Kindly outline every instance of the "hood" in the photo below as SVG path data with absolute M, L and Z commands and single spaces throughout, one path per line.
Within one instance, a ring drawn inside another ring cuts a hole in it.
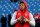
M 24 2 L 25 6 L 25 11 L 27 11 L 27 5 L 26 1 L 22 1 L 20 2 Z M 19 9 L 21 12 L 20 6 L 19 4 Z

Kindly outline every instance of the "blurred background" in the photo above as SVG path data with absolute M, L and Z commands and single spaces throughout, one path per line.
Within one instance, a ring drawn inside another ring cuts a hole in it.
M 19 10 L 19 5 L 20 1 L 26 1 L 27 3 L 27 10 L 31 13 L 33 14 L 31 15 L 34 15 L 36 11 L 37 13 L 40 17 L 40 0 L 0 0 L 0 23 L 0 27 L 2 26 L 1 19 L 2 16 L 1 15 L 4 14 L 7 19 L 7 24 L 6 22 L 7 25 L 5 26 L 9 27 L 8 24 L 9 23 L 11 18 L 10 15 L 12 15 L 14 12 Z M 9 19 L 9 17 L 10 17 L 10 18 Z

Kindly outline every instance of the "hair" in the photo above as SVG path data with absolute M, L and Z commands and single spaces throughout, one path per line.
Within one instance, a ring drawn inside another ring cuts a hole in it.
M 20 3 L 25 3 L 21 1 Z

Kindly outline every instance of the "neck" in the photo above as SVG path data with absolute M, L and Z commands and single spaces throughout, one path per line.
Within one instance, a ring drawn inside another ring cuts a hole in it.
M 25 11 L 24 9 L 23 12 Z
M 24 12 L 25 10 L 26 9 L 21 10 Z

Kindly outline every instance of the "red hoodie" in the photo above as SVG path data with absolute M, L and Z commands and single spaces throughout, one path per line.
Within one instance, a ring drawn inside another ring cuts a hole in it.
M 25 1 L 21 1 L 24 2 L 25 5 L 25 11 L 24 12 L 23 11 L 21 11 L 21 9 L 19 9 L 19 11 L 17 11 L 16 19 L 18 19 L 20 16 L 23 16 L 29 20 L 31 20 L 29 19 L 29 12 L 27 11 L 27 3 Z M 30 27 L 30 24 L 28 22 L 26 23 L 22 26 L 19 20 L 19 21 L 16 23 L 15 27 Z M 20 7 L 19 7 L 20 8 Z
M 39 20 L 40 18 L 40 14 L 38 18 Z M 38 21 L 39 22 L 40 24 L 40 21 Z

